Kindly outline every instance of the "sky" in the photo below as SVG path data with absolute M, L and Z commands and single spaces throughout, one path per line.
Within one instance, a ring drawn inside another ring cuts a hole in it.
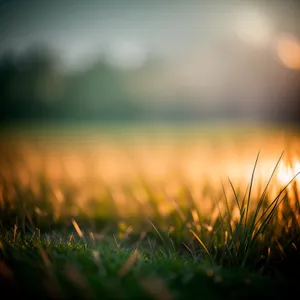
M 166 94 L 170 93 L 170 99 L 174 93 L 189 92 L 201 93 L 202 101 L 213 102 L 217 105 L 221 101 L 234 97 L 248 109 L 273 105 L 266 101 L 283 94 L 287 89 L 294 88 L 300 71 L 300 2 L 295 0 L 254 0 L 250 1 L 238 0 L 151 0 L 27 0 L 0 0 L 0 53 L 9 50 L 21 52 L 34 43 L 44 43 L 58 53 L 65 68 L 80 68 L 100 56 L 113 66 L 122 69 L 139 69 L 152 57 L 159 57 L 168 62 L 165 76 L 156 76 L 140 80 L 136 85 L 144 88 L 143 93 L 148 93 L 147 89 L 161 90 Z M 294 73 L 290 83 L 287 79 L 286 70 Z
M 83 1 L 74 0 L 66 1 L 40 1 L 28 0 L 18 1 L 2 1 L 1 8 L 1 48 L 23 49 L 29 44 L 35 42 L 43 42 L 58 50 L 70 63 L 104 51 L 111 52 L 116 48 L 123 47 L 141 55 L 153 53 L 172 55 L 185 51 L 185 47 L 195 41 L 210 38 L 218 31 L 222 30 L 224 19 L 228 18 L 228 6 L 218 4 L 217 13 L 214 9 L 214 5 L 201 3 L 191 2 L 187 5 L 181 1 L 145 1 L 119 0 L 101 1 L 97 0 Z
M 297 6 L 290 1 L 244 1 L 240 0 L 222 1 L 211 0 L 187 1 L 173 0 L 169 1 L 159 0 L 150 1 L 140 0 L 51 0 L 1 0 L 0 5 L 0 52 L 6 49 L 22 50 L 32 43 L 43 42 L 58 51 L 66 63 L 76 64 L 101 53 L 107 53 L 112 56 L 111 60 L 123 52 L 124 59 L 119 59 L 121 66 L 126 59 L 134 61 L 133 56 L 141 61 L 151 54 L 156 54 L 172 57 L 186 54 L 189 50 L 198 46 L 206 47 L 214 41 L 224 39 L 231 34 L 239 33 L 261 44 L 271 28 L 282 27 L 293 29 L 296 18 L 295 14 Z M 280 21 L 280 16 L 285 19 Z

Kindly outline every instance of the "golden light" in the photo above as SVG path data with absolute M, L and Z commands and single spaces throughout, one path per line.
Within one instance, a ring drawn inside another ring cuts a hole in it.
M 280 182 L 285 185 L 289 183 L 293 178 L 296 174 L 300 172 L 300 161 L 298 161 L 294 160 L 291 164 L 287 164 L 283 162 L 280 163 L 278 167 L 278 171 L 277 178 L 279 181 Z M 295 179 L 298 184 L 300 184 L 300 178 L 298 175 Z
M 278 57 L 284 66 L 291 69 L 300 69 L 300 41 L 294 36 L 289 34 L 285 34 L 278 38 L 276 48 L 277 53 Z

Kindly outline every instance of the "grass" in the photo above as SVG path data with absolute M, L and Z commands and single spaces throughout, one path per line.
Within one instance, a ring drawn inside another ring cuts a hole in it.
M 211 299 L 252 299 L 257 296 L 266 299 L 280 299 L 290 296 L 296 291 L 300 276 L 300 235 L 300 209 L 298 186 L 295 177 L 285 184 L 280 184 L 276 179 L 277 168 L 283 158 L 283 153 L 274 165 L 266 183 L 261 186 L 257 172 L 260 156 L 260 152 L 253 163 L 247 188 L 243 189 L 229 178 L 221 182 L 219 187 L 203 183 L 198 197 L 184 180 L 176 185 L 171 193 L 164 185 L 155 183 L 141 173 L 137 180 L 120 182 L 117 186 L 98 180 L 94 186 L 90 184 L 91 178 L 77 182 L 63 177 L 56 181 L 48 176 L 46 171 L 32 173 L 28 182 L 21 175 L 30 167 L 23 147 L 2 147 L 0 217 L 0 289 L 12 298 L 37 297 L 49 299 L 187 299 L 199 297 Z M 45 158 L 40 161 L 41 170 L 45 170 L 48 163 Z

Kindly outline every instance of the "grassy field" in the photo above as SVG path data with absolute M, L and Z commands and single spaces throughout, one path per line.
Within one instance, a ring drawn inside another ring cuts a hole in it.
M 296 130 L 245 126 L 223 127 L 185 126 L 147 128 L 143 127 L 47 127 L 37 128 L 7 128 L 0 133 L 0 288 L 10 298 L 39 297 L 45 299 L 250 299 L 257 297 L 264 299 L 281 299 L 297 293 L 300 276 L 300 223 L 299 180 L 296 173 L 300 170 L 300 135 Z

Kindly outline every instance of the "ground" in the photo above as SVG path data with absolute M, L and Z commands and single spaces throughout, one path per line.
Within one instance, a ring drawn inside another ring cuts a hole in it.
M 48 127 L 35 129 L 7 128 L 1 131 L 0 157 L 0 280 L 1 290 L 12 297 L 38 296 L 48 299 L 189 299 L 199 297 L 214 299 L 252 299 L 257 296 L 266 299 L 282 299 L 295 293 L 300 276 L 299 199 L 297 172 L 299 136 L 297 131 L 287 130 L 253 128 L 229 130 L 194 128 L 143 129 L 97 128 L 52 128 Z

